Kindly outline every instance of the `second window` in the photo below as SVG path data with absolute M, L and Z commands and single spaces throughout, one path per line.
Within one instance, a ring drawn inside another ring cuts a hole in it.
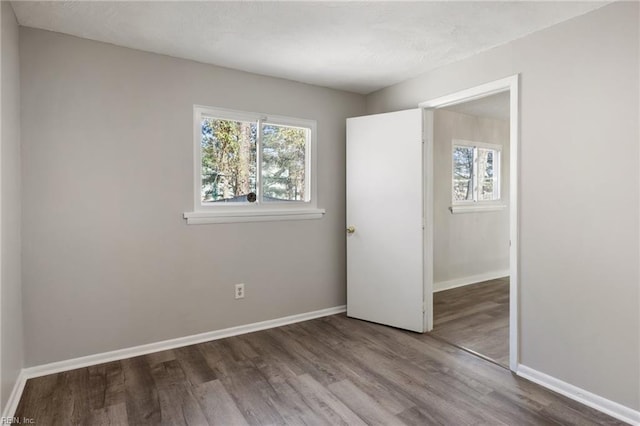
M 500 159 L 502 146 L 498 145 L 458 140 L 453 140 L 452 145 L 453 168 L 452 185 L 452 204 L 463 204 L 496 201 L 500 200 Z

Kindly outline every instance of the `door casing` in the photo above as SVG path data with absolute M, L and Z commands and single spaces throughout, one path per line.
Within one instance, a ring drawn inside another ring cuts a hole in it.
M 510 272 L 509 335 L 509 366 L 512 371 L 516 372 L 519 361 L 519 234 L 518 207 L 519 169 L 519 74 L 518 74 L 419 103 L 419 107 L 423 109 L 423 124 L 424 198 L 424 260 L 425 330 L 430 332 L 433 328 L 433 230 L 434 222 L 433 218 L 434 184 L 433 180 L 434 110 L 478 99 L 498 93 L 510 91 L 510 182 L 509 218 L 510 246 L 509 254 Z

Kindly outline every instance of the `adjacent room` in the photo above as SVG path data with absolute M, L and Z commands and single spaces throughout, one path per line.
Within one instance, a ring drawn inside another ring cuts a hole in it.
M 510 187 L 509 128 L 510 108 L 509 91 L 458 104 L 436 111 L 434 119 L 434 258 L 433 262 L 434 286 L 434 326 L 432 333 L 448 342 L 474 352 L 508 368 L 509 362 L 509 228 L 509 197 Z
M 0 423 L 48 425 L 241 424 L 382 424 L 386 425 L 463 424 L 640 424 L 640 4 L 634 1 L 481 2 L 41 1 L 2 1 L 1 6 L 0 119 Z

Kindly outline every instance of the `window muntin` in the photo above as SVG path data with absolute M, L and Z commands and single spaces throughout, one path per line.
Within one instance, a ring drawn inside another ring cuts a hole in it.
M 495 202 L 500 200 L 500 159 L 502 146 L 498 145 L 458 140 L 454 140 L 452 144 L 452 201 L 454 205 L 458 205 L 476 203 Z
M 315 149 L 316 121 L 198 106 L 194 106 L 194 122 L 196 169 L 196 195 L 195 210 L 205 212 L 225 212 L 225 216 L 232 212 L 248 212 L 302 210 L 316 207 L 312 162 Z

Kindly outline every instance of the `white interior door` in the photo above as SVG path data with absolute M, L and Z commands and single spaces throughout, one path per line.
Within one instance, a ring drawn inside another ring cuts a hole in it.
M 423 177 L 422 110 L 416 109 L 347 119 L 347 225 L 353 232 L 347 234 L 347 316 L 419 332 L 424 332 L 423 237 Z

